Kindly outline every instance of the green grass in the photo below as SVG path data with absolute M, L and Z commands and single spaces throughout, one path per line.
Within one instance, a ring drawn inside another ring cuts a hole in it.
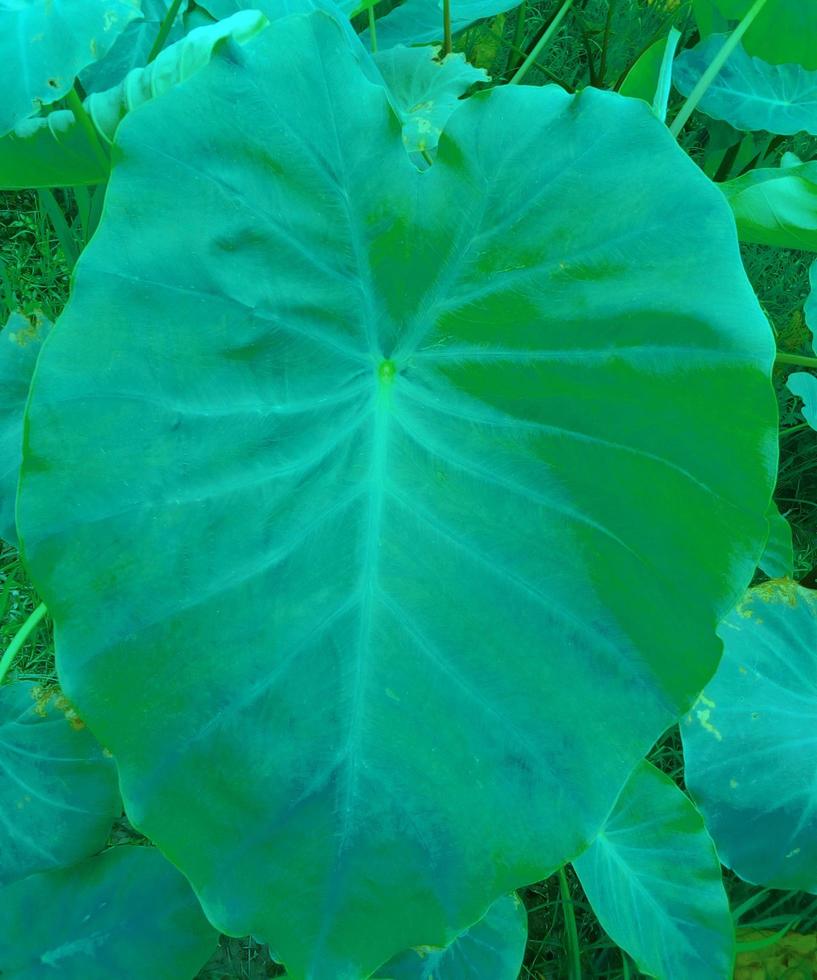
M 539 84 L 555 78 L 570 91 L 602 76 L 608 86 L 616 82 L 642 49 L 665 28 L 672 1 L 618 0 L 608 21 L 606 0 L 590 0 L 579 7 L 525 81 Z M 35 194 L 0 194 L 0 309 L 41 310 L 53 318 L 66 301 L 69 280 L 68 263 Z M 810 336 L 802 317 L 811 257 L 805 254 L 752 246 L 742 249 L 745 267 L 782 349 L 792 353 L 811 353 Z M 808 429 L 781 439 L 780 475 L 776 497 L 794 532 L 797 578 L 801 578 L 817 567 L 817 435 Z M 529 912 L 529 941 L 521 976 L 524 980 L 560 980 L 571 977 L 564 905 L 557 876 L 520 890 Z M 733 909 L 749 903 L 740 926 L 776 930 L 789 923 L 800 933 L 817 931 L 817 898 L 802 893 L 767 890 L 746 884 L 727 872 L 724 877 Z M 586 899 L 576 876 L 568 869 L 567 881 L 580 949 L 583 976 L 612 980 L 641 977 L 634 965 L 604 933 Z M 15 550 L 0 545 L 0 650 L 4 649 L 39 601 Z M 497 78 L 506 77 L 520 59 L 511 46 L 517 31 L 517 14 L 513 11 L 467 32 L 459 46 Z M 263 947 L 250 939 L 222 938 L 218 950 L 199 975 L 200 980 L 255 980 L 282 974 Z M 13 669 L 14 677 L 55 682 L 53 638 L 46 619 L 28 639 Z M 677 725 L 658 741 L 649 758 L 684 789 L 682 749 Z M 551 0 L 529 6 L 522 34 L 524 47 L 528 49 L 550 21 L 561 3 Z M 788 369 L 774 373 L 783 432 L 801 422 L 797 401 L 784 386 Z M 702 163 L 706 153 L 708 121 L 694 116 L 682 142 L 693 158 Z M 113 830 L 112 841 L 143 840 L 123 817 Z M 776 158 L 787 148 L 814 156 L 815 143 L 796 140 L 778 146 Z

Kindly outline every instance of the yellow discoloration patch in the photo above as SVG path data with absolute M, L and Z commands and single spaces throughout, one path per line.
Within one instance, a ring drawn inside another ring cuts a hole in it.
M 795 848 L 787 854 L 785 856 L 786 859 L 789 859 L 799 854 L 801 850 L 800 848 Z
M 714 702 L 701 693 L 693 710 L 694 714 L 702 727 L 719 741 L 721 741 L 723 737 L 711 720 L 712 712 L 716 705 Z
M 386 695 L 392 700 L 399 703 L 402 699 L 390 688 L 386 688 L 385 691 Z
M 735 789 L 738 787 L 739 783 L 734 779 L 730 779 L 729 784 L 729 785 L 731 789 Z

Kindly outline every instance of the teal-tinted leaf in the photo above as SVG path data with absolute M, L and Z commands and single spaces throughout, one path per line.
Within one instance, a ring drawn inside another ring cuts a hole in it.
M 817 337 L 817 259 L 810 265 L 809 277 L 810 290 L 804 305 L 804 314 L 806 323 L 812 334 L 812 347 L 817 354 L 817 345 L 814 338 Z
M 299 0 L 205 0 L 201 5 L 213 16 L 218 19 L 226 18 L 241 10 L 250 9 L 260 10 L 272 21 L 291 14 L 306 13 L 320 9 L 331 15 L 338 12 L 350 16 L 357 6 L 357 0 Z
M 797 64 L 772 65 L 757 57 L 752 57 L 739 45 L 733 52 L 704 95 L 698 108 L 715 119 L 724 120 L 737 129 L 748 130 L 762 130 L 778 134 L 789 135 L 803 131 L 817 136 L 817 71 L 809 71 Z M 724 43 L 724 35 L 712 35 L 696 47 L 686 50 L 676 59 L 673 76 L 674 85 L 687 97 Z
M 791 527 L 788 522 L 781 514 L 776 504 L 772 500 L 767 515 L 769 526 L 769 535 L 764 552 L 759 562 L 759 567 L 769 578 L 783 578 L 792 576 L 794 569 L 794 560 L 792 534 Z
M 141 0 L 141 16 L 128 25 L 105 56 L 99 61 L 87 67 L 80 75 L 81 84 L 87 93 L 103 91 L 119 84 L 131 70 L 145 66 L 170 4 L 170 0 Z M 166 43 L 170 44 L 182 39 L 186 29 L 178 15 L 172 26 Z
M 710 678 L 721 650 L 713 629 L 749 583 L 766 536 L 765 514 L 776 470 L 777 408 L 771 385 L 773 338 L 742 271 L 732 217 L 723 199 L 641 102 L 590 89 L 574 99 L 557 87 L 506 87 L 469 98 L 449 119 L 434 165 L 421 174 L 409 160 L 382 86 L 367 83 L 339 25 L 323 15 L 286 19 L 125 120 L 116 136 L 124 152 L 109 189 L 104 219 L 77 267 L 74 294 L 39 363 L 28 418 L 20 522 L 28 567 L 57 624 L 59 670 L 67 692 L 118 759 L 129 816 L 190 876 L 212 920 L 225 931 L 272 941 L 293 976 L 362 976 L 415 944 L 445 946 L 508 890 L 547 874 L 595 837 L 632 767 Z
M 379 969 L 375 976 L 384 980 L 473 980 L 484 977 L 493 980 L 518 980 L 527 939 L 527 913 L 523 904 L 514 893 L 497 900 L 479 921 L 461 934 L 446 948 L 419 947 L 404 952 Z
M 487 72 L 469 65 L 461 53 L 450 54 L 441 62 L 435 60 L 440 48 L 434 47 L 409 48 L 399 45 L 376 54 L 374 59 L 388 87 L 403 125 L 403 141 L 409 152 L 435 149 L 441 133 L 448 119 L 457 106 L 459 98 L 475 83 L 488 81 Z
M 81 860 L 104 847 L 115 818 L 121 811 L 115 763 L 70 710 L 62 697 L 41 695 L 36 685 L 25 681 L 0 686 L 0 824 L 2 828 L 2 847 L 0 851 L 0 884 L 5 884 L 36 872 L 62 867 Z
M 698 811 L 671 779 L 644 761 L 633 772 L 601 834 L 573 865 L 599 922 L 614 941 L 632 956 L 642 973 L 671 980 L 730 980 L 734 970 L 734 929 L 717 854 Z
M 765 583 L 750 590 L 744 601 L 724 621 L 718 631 L 724 642 L 724 656 L 717 673 L 682 726 L 687 786 L 701 809 L 723 863 L 748 881 L 777 888 L 817 892 L 817 790 L 813 761 L 817 715 L 817 594 L 785 579 Z
M 798 63 L 809 69 L 817 69 L 817 6 L 810 0 L 769 0 L 743 37 L 743 44 L 749 53 L 775 64 Z M 693 0 L 693 7 L 703 35 L 726 29 L 729 21 L 737 23 L 749 10 L 755 0 Z
M 802 410 L 805 421 L 813 428 L 817 430 L 817 377 L 807 372 L 792 372 L 787 379 L 787 386 L 791 392 L 801 398 L 803 402 Z
M 778 168 L 761 168 L 719 185 L 733 209 L 740 239 L 746 242 L 806 250 L 817 251 L 817 162 L 802 163 L 795 157 Z
M 132 70 L 119 85 L 107 91 L 90 95 L 85 102 L 85 108 L 99 131 L 111 142 L 121 120 L 128 112 L 166 92 L 208 64 L 216 52 L 230 40 L 243 45 L 265 28 L 269 22 L 266 16 L 255 10 L 245 10 L 213 24 L 194 29 L 182 39 L 164 50 L 146 67 Z
M 32 377 L 42 342 L 52 325 L 42 317 L 30 318 L 15 312 L 0 332 L 0 538 L 13 544 L 17 543 L 15 523 L 15 507 L 22 448 L 23 417 Z
M 8 133 L 22 120 L 38 114 L 42 106 L 50 104 L 61 98 L 72 88 L 75 78 L 84 67 L 103 57 L 129 22 L 139 16 L 139 0 L 12 0 L 0 6 L 0 90 L 3 94 L 0 110 L 0 136 Z
M 81 126 L 77 125 L 73 113 L 68 110 L 57 110 L 46 116 L 29 119 L 19 124 L 14 131 L 0 138 L 0 189 L 13 189 L 80 186 L 104 182 L 109 177 L 109 167 L 105 166 Z
M 407 45 L 420 44 L 443 40 L 443 7 L 442 0 L 407 0 L 378 21 L 376 25 L 378 50 L 382 50 L 400 44 Z M 494 16 L 518 6 L 520 0 L 451 0 L 452 31 L 457 34 L 479 20 Z M 370 42 L 367 29 L 361 36 L 368 48 Z
M 38 874 L 0 888 L 0 975 L 11 980 L 114 980 L 180 980 L 193 977 L 216 949 L 217 935 L 205 919 L 185 878 L 155 848 L 128 846 L 116 847 L 69 868 Z

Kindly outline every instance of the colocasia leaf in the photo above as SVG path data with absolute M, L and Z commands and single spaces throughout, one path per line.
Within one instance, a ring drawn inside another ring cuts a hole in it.
M 753 588 L 719 628 L 725 651 L 717 673 L 682 726 L 687 785 L 702 811 L 723 863 L 748 881 L 776 888 L 817 892 L 817 786 L 809 759 L 813 753 L 817 712 L 817 671 L 814 653 L 817 643 L 817 594 L 783 578 Z
M 717 854 L 697 809 L 672 780 L 645 761 L 635 768 L 599 837 L 573 865 L 600 923 L 613 940 L 633 957 L 642 973 L 668 980 L 730 980 L 734 972 L 734 929 Z
M 122 147 L 99 228 L 77 268 L 72 300 L 42 354 L 29 406 L 18 519 L 29 570 L 56 623 L 58 666 L 67 693 L 118 761 L 128 815 L 190 878 L 214 924 L 273 944 L 292 977 L 365 977 L 407 947 L 447 945 L 504 894 L 563 865 L 595 837 L 634 765 L 710 679 L 721 653 L 714 626 L 746 590 L 763 547 L 777 452 L 777 406 L 771 384 L 774 341 L 743 272 L 731 215 L 723 198 L 641 102 L 592 89 L 574 98 L 558 88 L 505 87 L 471 97 L 449 118 L 433 165 L 421 173 L 410 161 L 383 86 L 369 82 L 340 24 L 322 14 L 284 19 L 125 119 L 116 136 Z
M 402 4 L 378 20 L 376 26 L 377 44 L 379 51 L 397 45 L 414 45 L 443 40 L 443 0 L 406 0 Z M 504 12 L 519 6 L 519 0 L 452 0 L 451 5 L 452 32 L 458 33 L 478 21 Z M 368 47 L 371 42 L 368 29 L 361 36 Z

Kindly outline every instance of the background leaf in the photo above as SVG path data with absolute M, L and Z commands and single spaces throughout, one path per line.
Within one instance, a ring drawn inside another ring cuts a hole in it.
M 441 62 L 435 60 L 440 48 L 433 47 L 411 48 L 399 45 L 373 56 L 390 92 L 403 125 L 403 142 L 409 152 L 435 149 L 441 133 L 448 119 L 457 106 L 459 98 L 476 82 L 488 82 L 488 75 L 484 70 L 472 67 L 461 53 L 450 54 Z
M 110 980 L 114 978 L 150 978 L 154 980 L 176 980 L 193 977 L 214 951 L 218 935 L 206 921 L 185 878 L 154 848 L 121 845 L 69 868 L 34 875 L 0 889 L 0 974 L 22 980 L 42 980 L 59 975 L 60 980 Z
M 43 339 L 52 326 L 43 316 L 29 318 L 19 313 L 13 313 L 0 332 L 0 538 L 16 545 L 15 507 L 22 452 L 23 417 L 32 377 Z
M 413 45 L 443 40 L 443 15 L 442 0 L 406 0 L 402 4 L 377 20 L 376 27 L 378 51 L 398 45 Z M 452 33 L 458 33 L 478 21 L 511 10 L 519 5 L 518 0 L 451 0 Z M 366 47 L 370 47 L 369 31 L 365 30 L 360 34 Z
M 210 916 L 225 932 L 272 941 L 293 976 L 367 974 L 408 946 L 445 945 L 511 888 L 538 879 L 583 849 L 597 832 L 634 764 L 710 678 L 720 651 L 713 629 L 751 579 L 768 531 L 764 517 L 774 481 L 777 411 L 770 380 L 775 345 L 742 270 L 731 215 L 722 197 L 642 103 L 592 89 L 574 99 L 558 88 L 507 87 L 469 98 L 450 118 L 433 166 L 421 174 L 410 162 L 382 88 L 366 80 L 339 24 L 321 15 L 286 19 L 124 120 L 116 137 L 123 147 L 99 229 L 77 268 L 74 294 L 39 363 L 28 419 L 20 523 L 28 567 L 57 625 L 59 676 L 90 725 L 117 756 L 128 814 L 190 877 Z M 210 126 L 202 131 L 197 106 L 210 106 Z
M 775 64 L 798 63 L 808 69 L 817 69 L 817 6 L 807 0 L 769 0 L 743 37 L 743 44 L 749 53 Z M 755 0 L 693 0 L 693 7 L 702 35 L 726 29 L 729 21 L 738 22 L 748 11 Z
M 817 377 L 807 372 L 792 372 L 787 379 L 787 386 L 792 393 L 800 397 L 803 401 L 802 410 L 804 418 L 813 429 L 817 429 Z
M 405 951 L 376 972 L 376 977 L 385 980 L 472 980 L 479 977 L 489 977 L 493 980 L 518 980 L 527 939 L 527 912 L 524 905 L 514 893 L 497 900 L 480 920 L 456 938 L 450 946 L 441 950 L 425 947 Z
M 734 958 L 734 929 L 716 851 L 693 804 L 670 778 L 645 761 L 635 768 L 604 828 L 585 853 L 572 863 L 595 913 L 608 935 L 634 958 L 641 972 L 667 980 L 730 980 Z
M 16 682 L 0 686 L 0 816 L 3 844 L 0 854 L 0 885 L 34 873 L 70 865 L 100 850 L 105 845 L 115 818 L 122 812 L 115 763 L 79 721 L 56 690 L 48 694 L 31 682 Z
M 767 582 L 750 590 L 745 599 L 724 621 L 718 631 L 724 642 L 724 655 L 717 673 L 682 726 L 687 785 L 703 814 L 723 863 L 747 880 L 772 887 L 817 892 L 817 785 L 811 760 L 817 740 L 814 721 L 817 716 L 817 669 L 814 652 L 817 641 L 817 594 L 785 579 Z
M 4 93 L 0 109 L 0 136 L 8 133 L 22 120 L 38 114 L 42 106 L 51 104 L 69 93 L 80 70 L 105 54 L 130 21 L 139 16 L 139 0 L 27 0 L 0 6 L 0 90 Z
M 739 44 L 705 93 L 698 106 L 699 110 L 716 119 L 723 120 L 740 130 L 762 130 L 778 134 L 793 134 L 803 131 L 817 136 L 817 71 L 808 71 L 798 64 L 771 65 L 759 58 L 750 56 Z M 689 95 L 724 43 L 724 35 L 712 35 L 699 45 L 683 51 L 675 61 L 673 79 L 675 86 L 685 96 Z
M 0 188 L 8 190 L 19 189 L 82 186 L 102 183 L 108 179 L 110 168 L 105 167 L 81 126 L 77 124 L 73 113 L 69 110 L 57 110 L 45 116 L 28 119 L 18 125 L 13 132 L 0 137 Z

